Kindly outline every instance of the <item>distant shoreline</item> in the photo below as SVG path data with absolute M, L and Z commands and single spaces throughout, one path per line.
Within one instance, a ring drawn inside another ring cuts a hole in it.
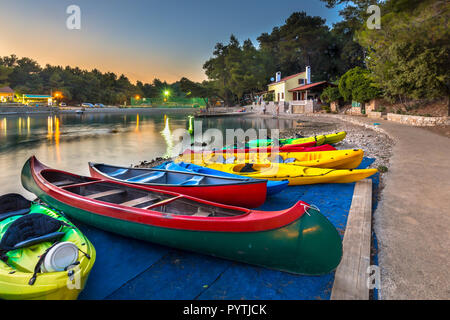
M 93 108 L 86 108 L 82 111 L 80 108 L 68 109 L 62 109 L 51 107 L 22 107 L 14 106 L 10 107 L 6 106 L 0 106 L 0 115 L 6 116 L 7 115 L 25 115 L 36 114 L 76 114 L 111 113 L 127 113 L 144 112 L 149 113 L 165 111 L 176 111 L 193 112 L 199 108 L 173 107 L 137 107 L 121 108 L 115 107 Z

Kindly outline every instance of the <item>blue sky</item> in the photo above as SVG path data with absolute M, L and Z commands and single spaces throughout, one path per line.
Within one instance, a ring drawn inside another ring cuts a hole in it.
M 274 26 L 282 25 L 291 13 L 297 11 L 305 11 L 310 15 L 318 15 L 326 19 L 329 26 L 340 20 L 338 13 L 339 9 L 328 9 L 320 0 L 230 0 L 224 1 L 208 0 L 165 0 L 129 1 L 109 0 L 14 0 L 2 5 L 0 13 L 0 25 L 3 35 L 0 41 L 0 55 L 8 55 L 12 53 L 36 59 L 41 65 L 50 64 L 77 66 L 88 69 L 96 68 L 104 72 L 109 71 L 126 74 L 132 81 L 139 80 L 150 83 L 155 77 L 172 82 L 185 76 L 197 81 L 205 78 L 202 65 L 211 55 L 216 42 L 227 42 L 231 34 L 236 35 L 240 41 L 249 38 L 256 44 L 256 38 L 263 32 L 270 32 Z M 78 5 L 81 9 L 81 30 L 67 30 L 66 25 L 66 7 L 72 4 Z

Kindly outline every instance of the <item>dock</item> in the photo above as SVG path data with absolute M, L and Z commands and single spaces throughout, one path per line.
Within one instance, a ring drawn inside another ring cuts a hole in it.
M 344 246 L 344 257 L 337 271 L 319 276 L 307 276 L 297 275 L 171 248 L 133 239 L 110 233 L 73 221 L 95 246 L 97 253 L 97 259 L 86 286 L 79 299 L 89 300 L 93 299 L 120 300 L 134 299 L 155 300 L 159 299 L 208 300 L 246 299 L 291 300 L 327 300 L 337 297 L 331 293 L 340 281 L 340 273 L 344 270 L 342 266 L 347 265 L 345 256 L 350 253 L 348 246 Z M 315 205 L 337 229 L 345 243 L 346 232 L 352 230 L 353 220 L 359 220 L 350 212 L 358 212 L 362 202 L 367 209 L 369 203 L 358 196 L 361 184 L 347 183 L 345 184 L 323 184 L 289 187 L 286 191 L 269 198 L 259 210 L 282 210 L 290 207 L 299 200 Z M 366 167 L 372 163 L 373 159 L 364 158 L 360 168 Z M 369 178 L 375 187 L 378 183 L 378 174 Z M 368 196 L 368 183 L 364 182 L 363 188 Z

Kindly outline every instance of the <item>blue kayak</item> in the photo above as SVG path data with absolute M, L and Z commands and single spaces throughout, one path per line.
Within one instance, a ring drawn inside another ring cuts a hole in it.
M 234 178 L 244 179 L 248 179 L 248 178 L 237 175 L 208 168 L 190 163 L 180 162 L 176 163 L 172 161 L 167 161 L 160 165 L 153 168 L 157 169 L 161 169 L 179 171 L 200 173 L 215 176 Z M 273 181 L 269 180 L 267 183 L 267 196 L 270 196 L 280 192 L 288 186 L 289 180 L 277 181 Z

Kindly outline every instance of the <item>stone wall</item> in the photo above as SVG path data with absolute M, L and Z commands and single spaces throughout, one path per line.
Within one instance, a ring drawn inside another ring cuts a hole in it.
M 339 109 L 339 101 L 334 101 L 330 103 L 330 108 L 332 112 L 337 112 Z
M 361 108 L 362 107 L 351 107 L 345 111 L 345 114 L 354 115 L 362 115 Z
M 391 121 L 410 125 L 415 126 L 428 126 L 443 125 L 448 124 L 449 121 L 448 117 L 429 117 L 409 115 L 404 115 L 391 113 L 387 113 L 387 120 Z
M 368 117 L 371 118 L 382 118 L 382 113 L 380 112 L 370 111 L 368 112 L 367 113 Z

